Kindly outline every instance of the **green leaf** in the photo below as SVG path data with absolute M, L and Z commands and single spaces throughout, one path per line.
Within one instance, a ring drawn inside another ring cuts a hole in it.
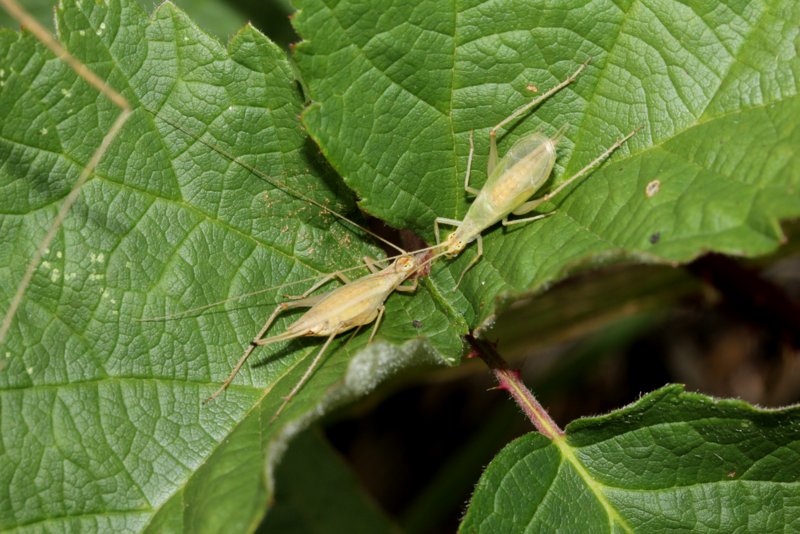
M 52 3 L 48 0 L 31 0 L 25 3 L 25 8 L 29 14 L 35 18 L 38 22 L 50 30 L 52 30 Z M 20 24 L 8 14 L 4 10 L 0 9 L 0 27 L 5 28 L 19 28 Z
M 660 532 L 665 531 L 764 532 L 793 531 L 800 527 L 800 407 L 771 411 L 757 409 L 741 401 L 721 400 L 684 392 L 681 386 L 669 386 L 647 395 L 632 405 L 606 416 L 576 420 L 567 427 L 566 439 L 552 442 L 536 432 L 522 437 L 507 445 L 488 467 L 479 482 L 460 530 L 464 532 L 560 531 L 579 532 Z
M 183 10 L 207 32 L 220 38 L 229 36 L 239 30 L 246 23 L 246 18 L 240 14 L 228 3 L 217 0 L 178 0 L 173 3 Z M 52 30 L 53 22 L 53 2 L 49 0 L 27 0 L 23 3 L 26 11 L 49 30 Z M 19 23 L 0 9 L 0 27 L 19 29 Z M 146 0 L 136 0 L 144 9 L 154 4 Z
M 475 327 L 493 316 L 496 296 L 533 291 L 574 269 L 604 261 L 686 262 L 708 250 L 751 256 L 773 251 L 783 239 L 778 220 L 800 214 L 800 138 L 797 82 L 800 72 L 796 43 L 800 8 L 793 0 L 715 3 L 662 0 L 615 2 L 501 0 L 492 3 L 423 1 L 333 2 L 298 0 L 297 30 L 306 41 L 297 47 L 297 60 L 313 103 L 304 115 L 305 124 L 330 161 L 360 197 L 362 208 L 400 228 L 411 227 L 432 241 L 435 216 L 463 219 L 470 201 L 462 190 L 471 130 L 475 131 L 476 152 L 471 183 L 477 188 L 484 182 L 489 129 L 534 96 L 528 87 L 535 85 L 540 93 L 564 79 L 589 57 L 591 61 L 579 79 L 498 136 L 501 155 L 520 136 L 539 129 L 550 135 L 567 123 L 553 183 L 572 175 L 620 137 L 642 124 L 645 128 L 596 171 L 553 201 L 556 214 L 539 222 L 506 228 L 496 225 L 484 233 L 485 255 L 459 288 L 470 305 L 449 294 L 453 282 L 476 253 L 474 244 L 447 266 L 452 275 L 433 276 L 453 310 Z M 647 196 L 647 185 L 659 180 L 658 194 Z
M 313 104 L 304 119 L 325 154 L 370 211 L 398 227 L 412 227 L 430 239 L 433 216 L 463 217 L 468 203 L 461 188 L 469 129 L 477 129 L 474 186 L 483 181 L 487 129 L 530 97 L 529 82 L 545 90 L 590 55 L 594 60 L 575 85 L 550 100 L 500 141 L 501 152 L 526 131 L 570 124 L 559 160 L 556 181 L 581 167 L 619 135 L 644 122 L 647 127 L 606 165 L 556 201 L 559 213 L 541 223 L 486 233 L 486 255 L 456 293 L 449 290 L 475 250 L 437 270 L 416 296 L 392 295 L 378 342 L 363 350 L 367 334 L 335 341 L 324 363 L 276 424 L 269 420 L 320 345 L 315 339 L 258 351 L 227 394 L 205 408 L 199 403 L 219 385 L 283 292 L 278 290 L 183 319 L 142 323 L 138 319 L 174 313 L 254 290 L 353 265 L 362 254 L 378 252 L 372 240 L 208 147 L 218 148 L 354 218 L 351 196 L 329 172 L 296 119 L 304 108 L 292 70 L 280 50 L 247 26 L 223 48 L 167 3 L 150 20 L 125 2 L 64 2 L 57 25 L 70 50 L 134 103 L 135 112 L 75 204 L 33 279 L 0 357 L 0 489 L 0 528 L 42 528 L 52 530 L 248 530 L 258 523 L 272 494 L 272 471 L 291 435 L 332 406 L 365 392 L 405 365 L 458 360 L 461 334 L 493 314 L 497 295 L 533 290 L 576 266 L 610 257 L 632 257 L 650 261 L 684 261 L 707 249 L 754 255 L 773 249 L 781 238 L 776 220 L 797 214 L 797 78 L 800 71 L 793 44 L 797 8 L 789 0 L 709 7 L 661 2 L 593 3 L 571 9 L 534 4 L 338 3 L 334 11 L 306 1 L 296 23 L 309 42 L 299 46 L 298 64 Z M 81 169 L 119 111 L 27 36 L 2 31 L 0 43 L 0 300 L 5 310 L 30 257 Z M 660 193 L 648 199 L 644 188 L 655 178 L 661 181 Z
M 322 533 L 340 532 L 377 534 L 382 533 L 400 532 L 399 527 L 390 521 L 360 486 L 357 478 L 344 461 L 333 449 L 317 429 L 311 428 L 298 436 L 292 443 L 276 472 L 276 504 L 259 528 L 260 532 L 269 533 L 287 532 Z
M 363 254 L 380 254 L 369 236 L 306 202 L 307 197 L 356 218 L 350 193 L 327 170 L 297 120 L 304 106 L 292 70 L 282 51 L 251 27 L 245 27 L 223 48 L 171 4 L 163 4 L 150 19 L 136 4 L 117 2 L 65 2 L 56 14 L 60 36 L 71 52 L 127 97 L 135 110 L 73 206 L 37 270 L 0 353 L 0 423 L 3 435 L 0 459 L 0 530 L 24 526 L 58 530 L 248 530 L 258 523 L 272 494 L 272 469 L 294 433 L 332 407 L 372 389 L 381 380 L 406 365 L 458 359 L 462 343 L 434 301 L 424 293 L 390 296 L 376 343 L 364 350 L 368 332 L 335 340 L 322 366 L 274 424 L 270 419 L 321 345 L 312 338 L 257 350 L 225 395 L 204 407 L 200 402 L 218 388 L 283 293 L 300 292 L 312 283 L 275 290 L 179 319 L 140 322 L 246 293 L 356 265 Z M 0 301 L 5 311 L 26 266 L 63 200 L 119 111 L 31 37 L 3 30 L 0 37 Z M 267 173 L 259 176 L 227 155 Z M 296 315 L 277 322 L 280 330 Z

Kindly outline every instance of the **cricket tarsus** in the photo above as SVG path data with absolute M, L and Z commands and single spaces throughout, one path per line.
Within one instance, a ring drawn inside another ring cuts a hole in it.
M 71 54 L 40 25 L 34 18 L 27 14 L 15 0 L 0 0 L 0 4 L 23 26 L 27 29 L 59 58 L 64 61 L 82 78 L 92 85 L 120 109 L 120 113 L 83 169 L 69 193 L 62 203 L 58 212 L 47 232 L 31 259 L 12 299 L 0 325 L 0 345 L 4 342 L 13 320 L 42 257 L 57 233 L 69 211 L 76 201 L 83 185 L 91 176 L 97 165 L 131 114 L 131 107 L 127 100 Z

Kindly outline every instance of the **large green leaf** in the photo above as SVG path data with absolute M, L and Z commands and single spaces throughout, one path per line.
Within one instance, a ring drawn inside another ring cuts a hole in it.
M 170 4 L 161 5 L 152 18 L 128 2 L 68 2 L 56 13 L 60 37 L 74 54 L 133 102 L 134 112 L 73 206 L 35 275 L 1 352 L 0 407 L 3 440 L 0 454 L 0 529 L 33 525 L 48 529 L 244 530 L 259 521 L 271 492 L 271 470 L 291 434 L 334 404 L 372 388 L 380 379 L 411 362 L 442 360 L 416 337 L 424 335 L 454 360 L 462 344 L 429 296 L 391 296 L 377 342 L 365 351 L 366 331 L 345 346 L 346 338 L 334 342 L 329 357 L 276 423 L 269 420 L 321 344 L 312 339 L 257 351 L 228 392 L 205 407 L 200 404 L 220 384 L 283 292 L 297 293 L 305 286 L 276 290 L 182 319 L 148 322 L 140 321 L 356 264 L 360 255 L 380 253 L 367 236 L 305 201 L 306 197 L 354 216 L 351 197 L 321 165 L 298 120 L 303 103 L 285 54 L 251 27 L 244 27 L 224 49 Z M 119 111 L 28 35 L 0 32 L 0 207 L 0 300 L 5 310 L 23 272 L 67 192 Z M 275 178 L 260 177 L 209 147 L 217 147 Z M 300 192 L 302 197 L 276 188 L 274 178 Z
M 474 245 L 449 267 L 454 275 L 433 277 L 456 313 L 465 315 L 472 326 L 493 315 L 496 295 L 535 290 L 574 267 L 618 257 L 653 262 L 684 262 L 707 250 L 744 255 L 764 254 L 782 242 L 778 219 L 800 215 L 800 155 L 797 35 L 800 6 L 793 0 L 706 2 L 661 0 L 566 2 L 501 0 L 493 2 L 390 1 L 332 2 L 298 0 L 297 30 L 304 39 L 296 56 L 313 104 L 304 115 L 306 125 L 330 161 L 361 198 L 361 207 L 399 227 L 411 227 L 432 240 L 434 217 L 463 218 L 469 203 L 462 187 L 471 130 L 476 132 L 476 153 L 472 185 L 484 183 L 489 129 L 532 97 L 531 84 L 541 92 L 563 80 L 588 58 L 592 60 L 580 78 L 500 136 L 500 154 L 522 135 L 540 129 L 550 134 L 569 123 L 560 151 L 554 183 L 574 173 L 617 139 L 641 124 L 645 127 L 602 168 L 553 201 L 558 213 L 542 221 L 503 229 L 499 224 L 485 232 L 485 256 L 460 286 L 470 306 L 449 294 L 451 284 L 475 253 Z M 645 188 L 658 179 L 659 193 L 648 196 Z
M 684 393 L 680 386 L 670 386 L 643 397 L 639 402 L 607 416 L 577 420 L 567 427 L 566 437 L 552 442 L 536 432 L 512 441 L 492 462 L 482 476 L 460 530 L 464 532 L 532 532 L 555 531 L 584 532 L 777 532 L 796 531 L 800 526 L 800 407 L 774 411 L 757 410 L 741 401 L 715 400 L 701 395 Z

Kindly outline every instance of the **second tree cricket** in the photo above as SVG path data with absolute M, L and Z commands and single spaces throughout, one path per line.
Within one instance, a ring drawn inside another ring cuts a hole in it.
M 535 132 L 522 137 L 512 146 L 502 159 L 498 159 L 496 139 L 498 131 L 577 79 L 587 65 L 588 59 L 569 77 L 540 96 L 520 107 L 492 128 L 489 133 L 490 143 L 486 182 L 480 190 L 470 186 L 469 182 L 474 151 L 473 133 L 470 131 L 470 145 L 464 187 L 467 193 L 475 196 L 463 220 L 440 217 L 435 218 L 434 229 L 437 244 L 450 259 L 459 255 L 470 242 L 477 241 L 477 254 L 463 270 L 456 285 L 458 287 L 467 271 L 478 262 L 483 253 L 481 232 L 498 222 L 506 226 L 535 221 L 551 215 L 555 212 L 518 219 L 508 219 L 509 215 L 525 215 L 555 196 L 608 157 L 640 129 L 634 130 L 618 140 L 586 166 L 544 196 L 529 200 L 550 177 L 556 160 L 556 148 L 567 126 L 562 127 L 554 136 L 549 137 L 540 132 Z M 455 226 L 456 230 L 450 233 L 442 242 L 439 227 L 440 223 Z

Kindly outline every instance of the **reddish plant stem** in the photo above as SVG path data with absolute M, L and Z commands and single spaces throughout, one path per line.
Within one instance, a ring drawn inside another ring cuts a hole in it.
M 467 339 L 472 348 L 472 355 L 480 357 L 492 371 L 499 384 L 499 388 L 507 391 L 540 433 L 553 440 L 562 439 L 564 433 L 521 380 L 519 371 L 510 369 L 507 363 L 498 353 L 494 344 L 482 339 L 478 339 L 469 333 Z

